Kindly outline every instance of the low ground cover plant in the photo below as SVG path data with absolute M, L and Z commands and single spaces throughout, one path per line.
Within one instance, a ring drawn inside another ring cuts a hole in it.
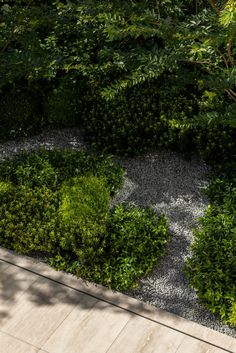
M 117 205 L 111 209 L 110 204 L 111 197 L 122 184 L 123 171 L 107 157 L 91 155 L 86 152 L 68 151 L 49 151 L 42 149 L 31 153 L 23 152 L 0 163 L 0 244 L 24 254 L 39 256 L 58 269 L 68 271 L 86 279 L 100 283 L 112 288 L 122 290 L 135 286 L 137 279 L 151 270 L 163 254 L 169 237 L 167 222 L 164 216 L 157 217 L 153 210 L 147 209 L 142 209 L 132 206 Z

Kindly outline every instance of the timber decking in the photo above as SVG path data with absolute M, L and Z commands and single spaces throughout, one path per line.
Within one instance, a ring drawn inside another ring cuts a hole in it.
M 236 353 L 236 339 L 202 326 L 146 304 L 124 295 L 86 282 L 61 272 L 57 272 L 39 261 L 16 255 L 10 251 L 0 248 L 0 353 L 168 353 L 220 353 L 231 352 Z

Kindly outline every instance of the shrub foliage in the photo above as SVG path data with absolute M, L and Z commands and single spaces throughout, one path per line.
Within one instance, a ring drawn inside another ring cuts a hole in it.
M 157 218 L 153 211 L 136 208 L 125 208 L 120 205 L 110 210 L 110 197 L 122 183 L 122 171 L 120 167 L 114 165 L 109 157 L 90 155 L 84 152 L 68 151 L 47 151 L 42 149 L 31 153 L 24 152 L 0 164 L 1 177 L 0 186 L 0 244 L 24 254 L 35 255 L 42 257 L 58 269 L 62 269 L 82 277 L 120 290 L 134 286 L 139 277 L 147 272 L 153 267 L 164 252 L 164 246 L 168 240 L 167 225 L 164 217 Z
M 236 182 L 235 178 L 228 178 L 222 175 L 215 178 L 208 189 L 208 193 L 211 198 L 212 203 L 201 220 L 199 229 L 195 231 L 195 241 L 192 247 L 192 256 L 188 260 L 186 264 L 186 273 L 192 286 L 197 289 L 199 299 L 214 313 L 218 313 L 223 321 L 233 326 L 236 326 L 236 314 L 235 310 L 236 306 Z
M 138 154 L 149 148 L 160 146 L 174 147 L 189 151 L 190 147 L 200 152 L 205 158 L 224 158 L 226 152 L 236 154 L 236 126 L 235 122 L 236 102 L 235 69 L 235 7 L 233 1 L 177 1 L 173 0 L 159 1 L 125 1 L 119 0 L 102 2 L 86 0 L 87 1 L 57 1 L 51 2 L 5 1 L 0 6 L 1 29 L 0 40 L 0 90 L 0 121 L 2 138 L 35 132 L 44 126 L 64 126 L 83 125 L 85 133 L 96 146 L 120 153 Z M 218 130 L 224 133 L 225 138 L 221 141 Z

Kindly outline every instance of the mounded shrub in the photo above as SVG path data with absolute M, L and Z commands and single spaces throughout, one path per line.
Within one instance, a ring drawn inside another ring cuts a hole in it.
M 195 241 L 192 247 L 192 256 L 187 260 L 186 267 L 186 273 L 192 287 L 196 289 L 200 300 L 204 304 L 214 313 L 218 314 L 225 323 L 236 326 L 236 184 L 234 179 L 227 180 L 226 178 L 216 178 L 211 184 L 208 190 L 208 194 L 212 200 L 212 205 L 209 207 L 204 216 L 200 221 L 200 227 L 195 232 Z
M 58 195 L 45 186 L 32 188 L 23 185 L 10 189 L 0 198 L 0 245 L 10 248 L 24 254 L 41 253 L 43 254 L 48 253 L 51 257 L 57 248 L 58 224 L 57 219 Z
M 111 210 L 107 223 L 107 233 L 104 248 L 104 252 L 95 264 L 89 264 L 85 267 L 79 268 L 78 274 L 84 276 L 90 280 L 100 283 L 118 290 L 123 290 L 137 286 L 137 280 L 142 276 L 146 274 L 153 268 L 164 253 L 166 244 L 169 238 L 167 223 L 166 217 L 162 216 L 158 218 L 155 213 L 151 208 L 142 209 L 134 206 L 127 206 L 120 204 Z
M 30 152 L 24 151 L 0 163 L 0 179 L 4 180 L 8 180 L 18 185 L 22 184 L 31 187 L 47 185 L 49 188 L 58 189 L 63 181 L 79 175 L 87 175 L 91 174 L 99 177 L 103 177 L 106 181 L 106 184 L 112 195 L 119 188 L 121 187 L 123 180 L 123 171 L 121 167 L 114 164 L 111 157 L 102 155 L 90 154 L 84 151 L 68 150 L 46 150 L 42 148 L 34 152 Z
M 78 258 L 81 266 L 92 263 L 99 257 L 103 255 L 104 248 L 103 242 L 106 232 L 106 224 L 110 201 L 110 194 L 103 179 L 92 176 L 83 176 L 71 179 L 63 184 L 59 192 L 60 194 L 60 205 L 58 209 L 59 219 L 60 217 L 60 230 L 61 232 L 60 245 L 63 250 L 67 252 L 72 253 Z
M 194 136 L 195 144 L 197 147 L 198 152 L 202 158 L 210 164 L 221 163 L 224 161 L 232 161 L 236 156 L 236 128 L 231 127 L 219 122 L 203 126 L 196 127 L 194 132 Z
M 118 154 L 126 154 L 130 155 L 139 154 L 157 145 L 161 135 L 163 137 L 164 129 L 159 119 L 159 105 L 158 82 L 155 84 L 141 84 L 130 89 L 123 91 L 112 100 L 108 101 L 97 96 L 96 92 L 88 97 L 88 104 L 91 108 L 88 115 L 84 115 L 83 127 L 86 135 L 91 143 L 98 148 L 110 152 L 114 152 Z
M 85 87 L 83 87 L 82 80 L 78 79 L 80 81 L 80 85 L 76 84 L 76 79 L 72 77 L 65 77 L 59 85 L 57 86 L 49 93 L 45 99 L 43 108 L 46 119 L 48 125 L 55 128 L 60 127 L 58 128 L 66 127 L 77 126 L 81 125 L 82 121 L 82 116 L 84 112 L 84 103 Z

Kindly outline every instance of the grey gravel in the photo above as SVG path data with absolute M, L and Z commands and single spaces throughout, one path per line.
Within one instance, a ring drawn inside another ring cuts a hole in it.
M 169 222 L 172 235 L 170 243 L 168 244 L 166 256 L 162 259 L 152 273 L 141 280 L 137 289 L 127 292 L 127 294 L 148 303 L 231 336 L 236 337 L 236 330 L 222 324 L 215 316 L 198 304 L 196 292 L 189 288 L 187 279 L 183 273 L 184 262 L 190 253 L 190 245 L 193 240 L 192 228 L 197 225 L 197 219 L 202 216 L 209 202 L 201 191 L 207 186 L 207 175 L 209 171 L 207 166 L 194 157 L 188 160 L 180 154 L 165 150 L 134 158 L 119 158 L 115 159 L 127 170 L 123 187 L 112 201 L 113 205 L 119 202 L 126 202 L 142 206 L 152 206 L 157 214 L 166 214 Z M 2 159 L 23 149 L 34 150 L 40 147 L 51 148 L 69 148 L 82 149 L 87 148 L 78 129 L 64 129 L 48 131 L 34 137 L 24 139 L 20 141 L 10 141 L 0 145 L 0 158 Z
M 22 139 L 18 141 L 14 140 L 9 141 L 0 144 L 0 159 L 5 159 L 3 158 L 9 157 L 17 153 L 22 150 L 32 151 L 37 149 L 43 147 L 47 149 L 60 148 L 64 148 L 68 149 L 69 148 L 82 149 L 86 148 L 86 145 L 82 138 L 80 129 L 72 128 L 74 129 L 51 130 L 42 132 L 41 134 L 35 136 Z
M 203 215 L 209 200 L 203 195 L 203 190 L 207 185 L 207 176 L 210 171 L 207 166 L 194 157 L 187 161 L 181 154 L 170 151 L 162 151 L 141 157 L 132 158 L 121 158 L 117 160 L 126 168 L 125 184 L 113 202 L 126 202 L 144 207 L 149 206 L 153 207 L 157 214 L 165 214 L 168 218 L 172 235 L 166 254 L 151 274 L 140 280 L 138 289 L 126 292 L 126 294 L 153 305 L 226 334 L 236 337 L 236 330 L 222 324 L 215 316 L 198 304 L 196 291 L 189 288 L 183 269 L 186 258 L 190 255 L 190 246 L 193 240 L 192 228 L 197 226 L 197 219 Z

